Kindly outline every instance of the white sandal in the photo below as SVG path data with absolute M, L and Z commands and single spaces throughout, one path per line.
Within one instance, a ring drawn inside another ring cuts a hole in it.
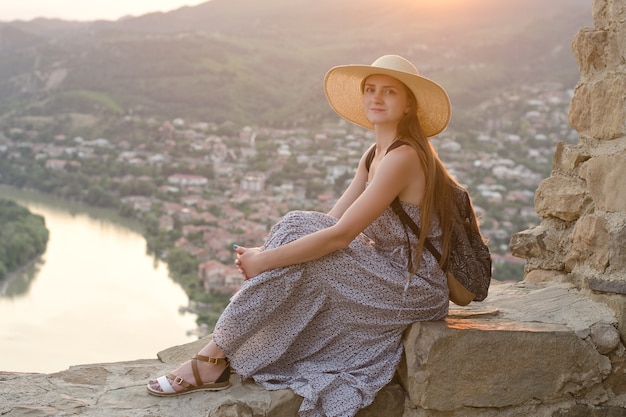
M 204 356 L 198 354 L 192 358 L 191 363 L 193 373 L 195 381 L 195 385 L 175 375 L 171 374 L 157 378 L 156 382 L 159 384 L 160 390 L 152 388 L 150 384 L 156 381 L 151 380 L 147 387 L 148 392 L 153 395 L 158 396 L 165 397 L 181 395 L 200 390 L 213 391 L 223 390 L 230 386 L 230 365 L 227 358 L 216 358 Z M 199 360 L 213 364 L 225 363 L 226 367 L 216 381 L 208 383 L 203 383 L 200 377 L 197 364 L 197 360 Z M 174 390 L 170 380 L 184 388 L 179 391 Z

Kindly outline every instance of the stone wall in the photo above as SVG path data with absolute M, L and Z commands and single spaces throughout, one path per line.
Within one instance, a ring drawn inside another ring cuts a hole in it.
M 607 303 L 615 312 L 619 320 L 619 328 L 622 338 L 626 338 L 626 127 L 626 0 L 594 0 L 592 9 L 595 27 L 580 29 L 573 41 L 573 52 L 580 69 L 581 76 L 570 105 L 569 122 L 579 133 L 579 143 L 575 145 L 560 143 L 556 149 L 551 176 L 541 183 L 535 194 L 535 209 L 542 220 L 539 226 L 513 235 L 510 246 L 513 255 L 527 259 L 525 281 L 536 282 L 570 282 L 593 298 Z

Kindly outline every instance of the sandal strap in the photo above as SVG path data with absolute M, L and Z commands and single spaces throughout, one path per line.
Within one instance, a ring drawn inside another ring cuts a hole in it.
M 206 362 L 213 364 L 217 364 L 224 363 L 229 366 L 229 359 L 225 357 L 221 357 L 217 358 L 205 356 L 204 355 L 196 354 L 192 359 L 200 360 Z
M 167 379 L 171 380 L 175 383 L 187 389 L 187 388 L 191 387 L 195 387 L 195 386 L 187 381 L 180 377 L 170 373 L 171 374 L 167 374 L 165 379 L 168 384 L 172 390 L 171 385 Z M 157 380 L 162 387 L 162 388 L 164 387 L 160 384 L 160 380 Z M 165 391 L 168 392 L 170 391 Z
M 176 378 L 173 374 L 169 374 L 166 376 L 162 376 L 158 378 L 157 377 L 157 382 L 162 392 L 170 394 L 176 392 L 173 388 L 170 382 L 171 379 L 172 381 Z
M 199 373 L 197 365 L 197 361 L 195 357 L 193 357 L 191 363 L 192 369 L 196 385 L 197 386 L 198 386 L 202 385 L 202 381 Z
M 197 387 L 203 384 L 200 375 L 197 364 L 198 360 L 209 363 L 213 364 L 217 364 L 224 363 L 228 366 L 229 362 L 227 358 L 223 357 L 219 358 L 210 357 L 202 355 L 196 354 L 192 359 L 191 363 L 192 369 L 196 384 Z

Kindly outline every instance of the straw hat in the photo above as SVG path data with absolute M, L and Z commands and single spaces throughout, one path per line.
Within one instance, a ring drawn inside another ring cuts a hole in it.
M 447 94 L 440 85 L 419 75 L 417 68 L 409 61 L 397 55 L 386 55 L 379 58 L 371 65 L 350 65 L 338 66 L 330 69 L 325 76 L 324 85 L 325 94 L 333 110 L 342 117 L 358 125 L 373 130 L 373 125 L 367 118 L 362 105 L 362 82 L 369 76 L 375 74 L 382 74 L 391 76 L 403 82 L 413 93 L 417 100 L 417 116 L 427 137 L 435 136 L 445 129 L 450 119 L 450 102 Z

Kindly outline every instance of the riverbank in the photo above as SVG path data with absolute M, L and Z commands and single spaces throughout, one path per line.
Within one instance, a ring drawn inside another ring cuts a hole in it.
M 169 277 L 167 266 L 146 253 L 145 239 L 139 233 L 111 220 L 113 216 L 103 217 L 101 211 L 64 203 L 55 198 L 38 195 L 29 201 L 27 197 L 33 193 L 19 195 L 19 202 L 27 206 L 33 212 L 44 216 L 50 231 L 50 238 L 46 252 L 32 275 L 27 274 L 12 281 L 11 296 L 0 297 L 0 338 L 3 342 L 3 353 L 0 358 L 0 371 L 55 372 L 74 364 L 119 361 L 152 356 L 155 350 L 195 340 L 197 315 L 188 313 L 180 315 L 178 308 L 188 304 L 188 298 L 184 290 Z M 39 354 L 45 345 L 46 355 Z
M 6 278 L 8 274 L 19 269 L 28 264 L 45 252 L 49 237 L 49 231 L 42 216 L 33 213 L 27 208 L 8 198 L 0 198 L 0 241 L 0 280 Z
M 26 264 L 22 266 L 16 270 L 9 273 L 4 278 L 0 280 L 0 297 L 11 297 L 17 295 L 8 290 L 15 284 L 16 280 L 24 279 L 24 277 L 32 277 L 35 272 L 36 268 L 41 264 L 42 260 L 42 256 L 40 255 Z M 30 282 L 30 279 L 25 280 Z
M 206 328 L 212 329 L 219 316 L 228 303 L 232 294 L 218 291 L 212 291 L 199 284 L 200 279 L 198 272 L 199 261 L 183 248 L 179 249 L 175 247 L 184 233 L 180 228 L 165 230 L 155 223 L 154 217 L 141 211 L 130 209 L 124 204 L 120 210 L 89 205 L 30 188 L 22 189 L 0 184 L 0 197 L 4 195 L 18 199 L 26 199 L 32 202 L 49 204 L 60 210 L 65 211 L 74 216 L 84 213 L 98 221 L 111 221 L 142 235 L 145 242 L 145 250 L 148 255 L 153 257 L 155 263 L 163 262 L 167 266 L 169 277 L 183 289 L 191 302 L 186 306 L 191 313 L 197 316 L 197 328 L 193 331 L 201 336 L 206 334 Z M 203 309 L 193 307 L 197 305 L 207 305 L 211 307 Z M 177 252 L 175 256 L 169 256 L 172 251 Z M 228 251 L 228 256 L 232 255 L 232 251 Z

